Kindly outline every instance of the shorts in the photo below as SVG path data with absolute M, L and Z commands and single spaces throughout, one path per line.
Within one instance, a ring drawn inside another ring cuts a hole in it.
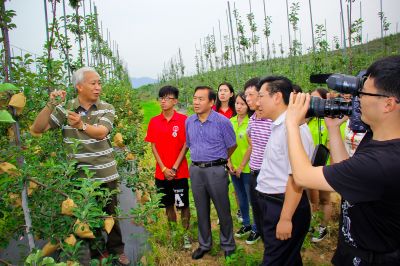
M 156 185 L 158 193 L 162 193 L 164 194 L 161 199 L 160 206 L 162 208 L 168 207 L 174 205 L 179 209 L 189 207 L 189 193 L 188 178 L 179 178 L 181 179 L 163 180 L 156 179 Z

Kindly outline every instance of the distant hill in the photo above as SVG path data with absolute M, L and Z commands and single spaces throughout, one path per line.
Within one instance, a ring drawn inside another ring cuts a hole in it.
M 157 83 L 157 80 L 149 77 L 140 77 L 138 78 L 130 78 L 132 86 L 135 88 L 138 88 L 144 85 Z

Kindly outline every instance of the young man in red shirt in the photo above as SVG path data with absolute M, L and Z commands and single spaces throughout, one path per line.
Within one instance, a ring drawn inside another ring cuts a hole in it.
M 187 161 L 185 157 L 186 151 L 186 142 L 185 123 L 187 116 L 177 112 L 174 108 L 178 102 L 179 90 L 171 86 L 164 86 L 159 91 L 159 95 L 158 99 L 162 110 L 161 114 L 152 118 L 149 124 L 145 141 L 150 142 L 153 154 L 156 160 L 156 170 L 155 175 L 157 188 L 159 192 L 165 194 L 161 200 L 162 207 L 165 207 L 167 217 L 169 222 L 176 222 L 177 218 L 176 216 L 175 207 L 181 210 L 182 225 L 187 230 L 189 226 L 190 213 L 189 204 L 188 180 L 189 176 Z M 188 235 L 185 234 L 183 247 L 187 249 L 191 249 L 191 244 Z

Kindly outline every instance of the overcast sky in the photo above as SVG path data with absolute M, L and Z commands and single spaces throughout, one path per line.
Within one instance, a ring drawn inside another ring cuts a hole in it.
M 220 53 L 219 30 L 218 25 L 220 20 L 222 36 L 228 34 L 226 13 L 227 1 L 223 0 L 98 0 L 93 2 L 98 6 L 99 18 L 103 24 L 104 32 L 109 29 L 112 39 L 118 43 L 120 55 L 128 67 L 130 76 L 135 77 L 147 76 L 155 78 L 162 71 L 164 63 L 178 54 L 178 48 L 181 49 L 187 74 L 195 74 L 195 45 L 199 47 L 201 39 L 215 31 L 217 43 L 217 53 Z M 43 0 L 13 0 L 6 3 L 6 8 L 15 10 L 17 14 L 15 21 L 17 28 L 10 33 L 11 44 L 40 55 L 45 39 L 45 26 Z M 340 36 L 340 0 L 311 0 L 314 24 L 324 24 L 326 19 L 328 38 L 330 45 L 333 36 Z M 284 49 L 287 50 L 288 44 L 286 5 L 285 0 L 265 0 L 267 16 L 272 16 L 271 39 L 277 46 L 283 40 Z M 364 41 L 368 38 L 369 40 L 380 37 L 380 21 L 378 15 L 380 8 L 380 0 L 362 0 L 363 35 Z M 311 45 L 311 31 L 308 0 L 288 0 L 290 5 L 294 2 L 300 2 L 299 25 L 304 50 Z M 400 18 L 400 0 L 383 0 L 383 11 L 387 19 L 391 23 L 389 32 L 393 33 L 397 31 Z M 261 44 L 264 48 L 266 42 L 261 32 L 264 18 L 263 0 L 251 0 L 252 9 L 258 28 L 258 34 L 261 38 Z M 248 37 L 250 33 L 246 16 L 249 12 L 249 0 L 241 0 L 236 2 L 230 1 L 232 10 L 234 2 L 240 14 Z M 353 6 L 353 18 L 357 19 L 360 15 L 360 0 L 356 0 Z M 89 0 L 85 0 L 87 13 L 89 11 Z M 58 11 L 62 12 L 62 5 L 58 4 Z M 344 10 L 346 7 L 345 0 L 342 0 Z M 68 7 L 67 13 L 72 13 Z M 14 52 L 19 51 L 14 46 Z

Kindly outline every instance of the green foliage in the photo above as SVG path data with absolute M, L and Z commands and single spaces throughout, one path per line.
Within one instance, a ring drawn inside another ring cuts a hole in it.
M 68 264 L 64 263 L 56 263 L 54 259 L 50 257 L 43 257 L 42 252 L 39 250 L 37 250 L 36 253 L 33 253 L 28 256 L 25 261 L 25 265 L 30 266 L 65 266 Z

